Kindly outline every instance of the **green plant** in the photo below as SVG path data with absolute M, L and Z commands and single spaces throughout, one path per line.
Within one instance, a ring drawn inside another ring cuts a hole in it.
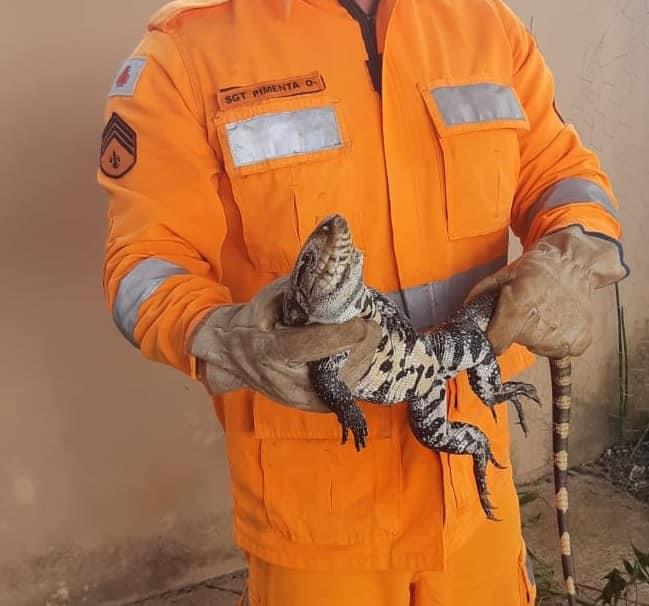
M 604 606 L 616 606 L 619 604 L 625 604 L 634 605 L 639 604 L 637 597 L 638 587 L 642 585 L 649 587 L 649 552 L 644 553 L 632 545 L 634 556 L 632 560 L 623 559 L 624 572 L 616 568 L 609 572 L 604 578 L 607 582 L 597 599 L 595 605 L 600 603 Z M 630 596 L 635 593 L 635 599 L 634 602 Z
M 632 559 L 623 559 L 624 572 L 616 567 L 602 578 L 607 582 L 603 587 L 595 587 L 578 582 L 579 594 L 576 601 L 583 606 L 649 606 L 646 602 L 639 601 L 638 595 L 641 587 L 646 587 L 649 591 L 649 552 L 643 552 L 636 547 L 632 545 L 634 555 Z M 537 597 L 536 606 L 557 605 L 565 594 L 555 578 L 551 567 L 528 549 L 529 554 L 535 562 L 535 575 L 537 583 Z M 589 599 L 588 594 L 596 597 Z
M 621 302 L 619 286 L 616 282 L 615 289 L 617 316 L 618 338 L 618 392 L 619 396 L 618 409 L 618 439 L 622 442 L 624 435 L 624 421 L 627 415 L 628 405 L 629 383 L 628 363 L 627 340 L 624 312 L 624 308 Z

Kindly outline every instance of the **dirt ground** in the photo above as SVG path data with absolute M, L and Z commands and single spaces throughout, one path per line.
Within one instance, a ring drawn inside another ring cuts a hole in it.
M 580 594 L 585 603 L 592 603 L 600 592 L 588 588 L 601 589 L 605 582 L 602 577 L 616 567 L 623 571 L 623 558 L 632 559 L 632 543 L 641 550 L 649 551 L 649 506 L 619 489 L 606 480 L 587 474 L 571 472 L 569 482 L 570 504 L 570 517 L 577 582 L 580 586 Z M 559 598 L 549 595 L 548 589 L 561 591 L 562 583 L 555 515 L 553 507 L 553 487 L 550 477 L 534 484 L 521 487 L 521 491 L 529 495 L 532 500 L 522 507 L 524 532 L 529 549 L 534 557 L 535 573 L 541 594 L 538 603 L 544 606 L 552 606 L 566 604 Z M 630 600 L 629 605 L 649 606 L 649 591 L 645 590 Z M 621 601 L 620 606 L 627 605 Z
M 642 550 L 649 550 L 649 506 L 630 496 L 604 479 L 589 474 L 572 472 L 569 485 L 571 522 L 578 583 L 580 587 L 580 596 L 586 605 L 593 602 L 599 592 L 591 588 L 601 588 L 605 582 L 601 578 L 615 567 L 623 570 L 622 558 L 629 558 L 632 554 L 632 543 Z M 555 516 L 553 506 L 553 489 L 550 477 L 521 487 L 524 534 L 533 557 L 537 582 L 540 592 L 538 604 L 544 606 L 563 606 L 566 602 L 552 593 L 561 592 L 562 586 Z M 130 606 L 236 606 L 245 581 L 245 571 L 210 580 L 198 585 L 135 603 Z M 628 605 L 649 606 L 649 590 L 628 601 Z
M 244 571 L 240 571 L 219 578 L 208 580 L 200 584 L 184 588 L 130 604 L 127 606 L 236 606 L 244 587 L 246 575 Z

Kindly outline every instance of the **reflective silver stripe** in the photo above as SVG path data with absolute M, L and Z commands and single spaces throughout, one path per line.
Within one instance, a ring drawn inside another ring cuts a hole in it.
M 474 285 L 482 279 L 503 267 L 507 261 L 508 257 L 504 256 L 489 263 L 455 275 L 445 280 L 430 283 L 386 295 L 401 308 L 409 316 L 415 327 L 419 330 L 437 325 L 447 320 L 455 311 L 461 307 L 466 296 Z
M 533 221 L 539 214 L 555 208 L 571 204 L 588 203 L 597 203 L 612 215 L 617 217 L 617 212 L 606 192 L 597 184 L 584 178 L 570 177 L 559 181 L 546 189 L 526 213 L 523 224 L 523 228 L 525 232 L 529 230 Z
M 113 320 L 124 337 L 137 347 L 134 334 L 140 307 L 156 290 L 166 279 L 173 275 L 186 274 L 186 270 L 179 266 L 164 260 L 155 258 L 151 258 L 140 262 L 127 274 L 121 279 L 113 309 Z
M 343 144 L 334 106 L 316 108 L 261 115 L 253 118 L 226 124 L 226 131 L 233 162 L 237 168 L 269 160 L 337 148 Z
M 447 126 L 486 122 L 498 120 L 516 120 L 525 121 L 525 114 L 514 92 L 511 87 L 489 83 L 473 84 L 474 85 L 441 87 L 430 91 Z

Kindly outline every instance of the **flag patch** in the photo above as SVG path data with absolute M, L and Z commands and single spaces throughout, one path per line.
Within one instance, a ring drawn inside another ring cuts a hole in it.
M 129 97 L 134 95 L 138 82 L 146 65 L 147 59 L 143 57 L 137 57 L 126 60 L 121 66 L 117 75 L 114 80 L 108 96 L 125 96 Z
M 100 168 L 106 176 L 117 179 L 123 176 L 131 170 L 137 161 L 137 136 L 135 132 L 117 113 L 113 113 L 104 130 L 102 138 L 100 161 Z

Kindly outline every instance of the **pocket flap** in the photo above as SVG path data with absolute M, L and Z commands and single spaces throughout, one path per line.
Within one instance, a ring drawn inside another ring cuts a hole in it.
M 334 413 L 320 413 L 300 411 L 284 405 L 278 404 L 255 391 L 253 403 L 254 431 L 256 439 L 306 439 L 341 440 L 342 432 L 341 426 Z M 389 438 L 392 434 L 391 412 L 389 407 L 359 402 L 367 421 L 369 434 L 368 440 L 380 438 Z M 349 441 L 353 442 L 353 437 L 350 432 Z
M 447 81 L 439 81 L 429 85 L 420 85 L 420 90 L 428 110 L 440 137 L 444 137 L 467 132 L 472 132 L 497 128 L 511 128 L 529 130 L 530 125 L 522 105 L 515 90 L 511 85 L 490 81 L 451 83 Z

